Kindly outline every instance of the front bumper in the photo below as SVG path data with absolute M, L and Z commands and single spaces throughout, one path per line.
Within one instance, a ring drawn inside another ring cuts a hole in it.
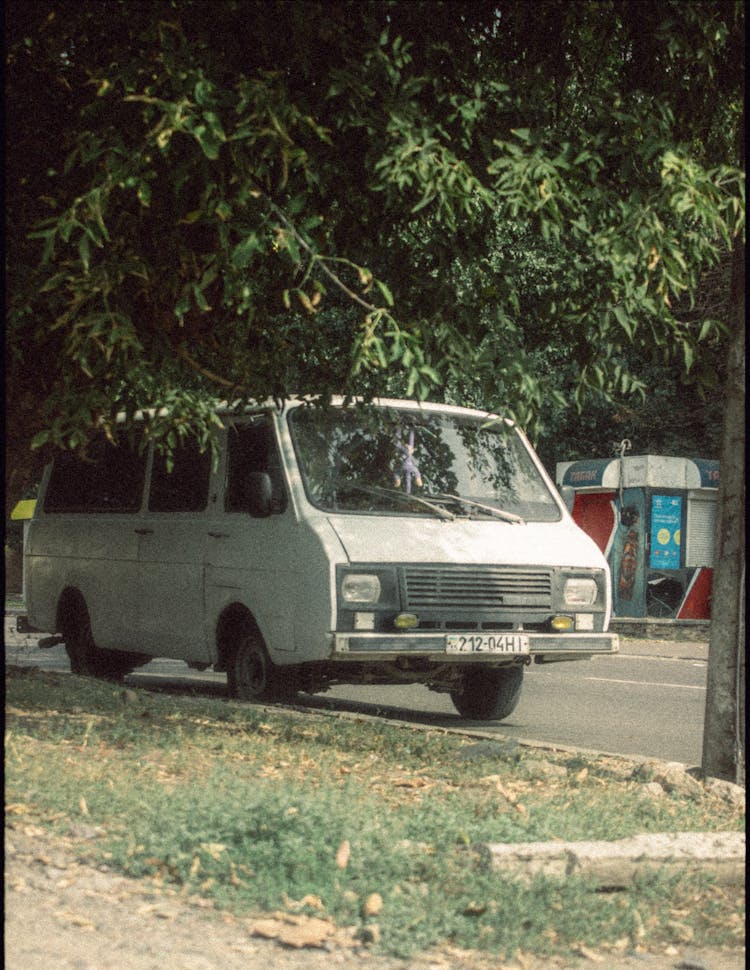
M 447 652 L 447 634 L 434 632 L 394 634 L 370 633 L 332 633 L 332 659 L 366 659 L 393 660 L 400 656 L 420 656 L 443 662 L 478 662 L 493 663 L 515 661 L 524 657 L 552 659 L 572 659 L 597 655 L 613 655 L 619 651 L 619 636 L 614 633 L 592 633 L 546 634 L 533 632 L 523 633 L 529 640 L 529 652 L 503 655 L 490 653 L 456 654 Z

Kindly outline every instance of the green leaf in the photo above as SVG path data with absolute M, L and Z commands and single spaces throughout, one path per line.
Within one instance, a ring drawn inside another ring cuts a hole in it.
M 632 321 L 627 311 L 623 305 L 618 304 L 613 307 L 613 312 L 618 322 L 618 323 L 631 340 L 633 337 L 634 329 Z
M 198 284 L 193 284 L 193 293 L 195 297 L 197 306 L 201 311 L 205 312 L 211 309 L 207 301 L 204 293 Z
M 204 79 L 200 79 L 196 84 L 194 90 L 194 96 L 197 104 L 203 106 L 209 103 L 214 89 L 212 84 Z
M 394 301 L 392 293 L 389 287 L 382 280 L 376 279 L 375 281 L 389 307 L 394 307 Z
M 89 271 L 90 251 L 89 241 L 87 235 L 84 234 L 80 237 L 78 246 L 80 258 L 86 273 Z
M 236 269 L 242 269 L 249 265 L 255 255 L 261 248 L 257 235 L 254 233 L 250 233 L 233 249 L 231 258 L 232 264 Z
M 47 444 L 52 439 L 52 432 L 49 430 L 45 430 L 36 434 L 32 439 L 30 443 L 31 449 L 35 450 Z
M 174 311 L 176 316 L 181 320 L 190 310 L 191 301 L 188 293 L 183 293 L 183 294 L 176 303 Z
M 226 200 L 222 200 L 216 205 L 215 212 L 219 219 L 224 222 L 228 221 L 232 215 L 232 207 Z

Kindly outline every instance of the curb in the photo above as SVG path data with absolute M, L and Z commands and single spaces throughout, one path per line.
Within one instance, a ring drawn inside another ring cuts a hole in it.
M 562 842 L 556 843 L 479 844 L 472 847 L 479 857 L 482 866 L 493 871 L 512 872 L 527 881 L 538 875 L 556 878 L 580 877 L 593 881 L 597 888 L 616 890 L 632 887 L 642 876 L 659 870 L 669 874 L 701 868 L 710 871 L 719 885 L 742 887 L 745 883 L 746 838 L 743 832 L 718 833 L 688 833 L 639 835 L 611 842 L 603 841 Z

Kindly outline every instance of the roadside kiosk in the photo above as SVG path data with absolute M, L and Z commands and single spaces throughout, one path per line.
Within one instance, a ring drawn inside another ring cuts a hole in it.
M 670 618 L 678 620 L 710 620 L 719 468 L 719 461 L 647 455 L 561 462 L 556 465 L 557 487 L 570 486 L 576 491 L 572 514 L 575 521 L 597 543 L 609 561 L 612 576 L 614 616 Z

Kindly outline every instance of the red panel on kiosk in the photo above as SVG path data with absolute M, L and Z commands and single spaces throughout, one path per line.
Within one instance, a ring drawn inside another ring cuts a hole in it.
M 709 619 L 711 615 L 711 600 L 713 569 L 707 567 L 697 568 L 677 614 L 677 619 L 683 620 L 688 619 Z
M 575 499 L 572 516 L 577 525 L 592 538 L 603 553 L 607 553 L 610 540 L 616 527 L 615 513 L 612 503 L 615 498 L 616 492 L 581 493 L 577 492 Z

